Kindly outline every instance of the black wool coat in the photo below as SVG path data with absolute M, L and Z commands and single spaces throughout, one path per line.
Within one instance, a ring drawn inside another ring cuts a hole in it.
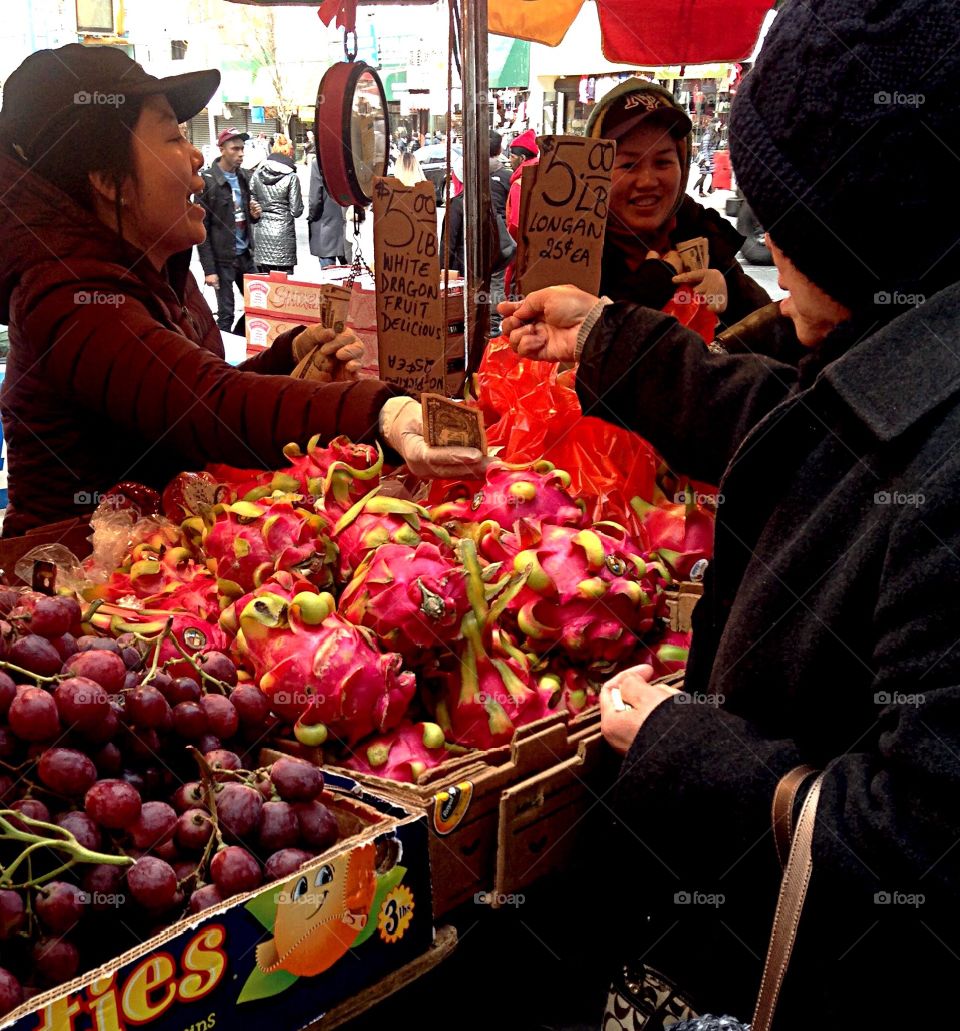
M 232 188 L 225 178 L 218 159 L 200 171 L 205 187 L 197 200 L 206 211 L 204 222 L 207 233 L 206 239 L 198 247 L 198 256 L 205 275 L 216 274 L 218 265 L 231 265 L 236 257 L 234 204 Z M 244 207 L 248 215 L 248 239 L 252 250 L 255 220 L 250 213 L 250 190 L 248 173 L 242 167 L 237 173 Z
M 779 1030 L 937 1026 L 956 1011 L 955 987 L 960 967 L 960 284 L 884 325 L 842 325 L 797 368 L 753 355 L 716 355 L 668 316 L 628 304 L 609 306 L 586 344 L 576 386 L 585 412 L 628 427 L 650 440 L 673 466 L 720 487 L 715 554 L 697 610 L 685 695 L 661 703 L 645 722 L 626 757 L 613 806 L 622 834 L 616 865 L 625 952 L 662 970 L 690 991 L 700 1009 L 750 1019 L 781 876 L 770 829 L 770 804 L 777 779 L 801 761 L 826 770 L 813 845 L 814 870 L 775 1026 Z

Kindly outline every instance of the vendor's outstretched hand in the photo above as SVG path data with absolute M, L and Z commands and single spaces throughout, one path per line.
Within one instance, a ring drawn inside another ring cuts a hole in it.
M 638 732 L 655 707 L 671 695 L 679 693 L 676 688 L 650 683 L 649 679 L 653 673 L 653 666 L 643 664 L 621 671 L 605 683 L 600 695 L 601 729 L 606 741 L 614 750 L 623 755 L 628 752 Z
M 589 312 L 598 303 L 599 298 L 572 286 L 567 285 L 551 287 L 533 292 L 519 302 L 506 301 L 498 305 L 498 310 L 504 317 L 501 332 L 508 336 L 512 347 L 520 356 L 544 361 L 569 362 L 574 360 L 577 334 L 581 324 Z
M 401 455 L 411 472 L 423 478 L 455 478 L 484 479 L 486 467 L 492 460 L 476 448 L 456 447 L 432 447 L 426 444 L 423 434 L 421 403 L 409 397 L 396 397 L 388 400 L 381 410 L 379 420 L 381 438 Z
M 684 284 L 692 286 L 695 293 L 702 295 L 706 300 L 708 309 L 712 312 L 721 313 L 726 309 L 728 301 L 727 285 L 722 273 L 717 269 L 709 268 L 681 273 L 673 277 L 673 283 L 680 285 Z

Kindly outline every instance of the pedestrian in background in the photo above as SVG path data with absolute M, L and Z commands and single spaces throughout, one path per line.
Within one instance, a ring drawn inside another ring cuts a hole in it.
M 285 135 L 279 135 L 268 159 L 254 172 L 250 182 L 251 195 L 260 205 L 262 213 L 254 238 L 254 261 L 261 272 L 278 271 L 292 274 L 297 258 L 297 246 L 295 220 L 303 213 L 304 207 L 301 188 L 293 156 L 293 145 Z
M 310 161 L 310 181 L 308 199 L 308 224 L 310 253 L 318 257 L 321 269 L 331 266 L 346 264 L 346 211 L 327 190 L 317 155 Z
M 204 221 L 206 238 L 197 248 L 206 283 L 215 289 L 218 303 L 217 324 L 222 331 L 231 332 L 234 318 L 234 286 L 243 300 L 243 275 L 258 272 L 252 253 L 252 226 L 261 216 L 260 204 L 251 196 L 247 174 L 242 168 L 245 141 L 249 140 L 249 135 L 229 127 L 220 133 L 217 140 L 221 156 L 200 172 L 204 185 L 199 201 L 205 210 Z
M 426 177 L 415 154 L 408 150 L 399 156 L 394 169 L 394 176 L 400 180 L 405 186 L 412 186 L 419 182 L 425 181 Z
M 712 180 L 708 192 L 714 193 L 713 178 L 713 156 L 719 140 L 719 122 L 711 122 L 705 130 L 702 137 L 698 159 L 698 164 L 700 175 L 695 187 L 700 197 L 705 197 L 704 189 L 707 176 Z
M 511 172 L 503 163 L 502 156 L 503 137 L 497 130 L 490 130 L 489 156 L 490 198 L 497 224 L 502 254 L 509 248 L 510 237 L 506 225 L 506 203 L 510 188 Z M 496 306 L 505 299 L 505 274 L 510 258 L 503 260 L 502 266 L 492 272 L 490 286 L 490 336 L 499 335 L 501 318 Z

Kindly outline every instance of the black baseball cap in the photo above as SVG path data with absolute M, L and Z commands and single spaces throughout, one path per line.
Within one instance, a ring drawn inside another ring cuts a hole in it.
M 676 139 L 688 136 L 692 130 L 692 123 L 688 115 L 677 103 L 670 92 L 657 84 L 637 78 L 629 78 L 613 89 L 598 102 L 589 116 L 585 134 L 590 137 L 618 140 L 629 134 L 639 123 L 655 120 L 665 126 Z
M 103 106 L 121 107 L 129 101 L 160 93 L 167 98 L 179 122 L 187 121 L 202 110 L 219 86 L 220 71 L 209 69 L 161 78 L 149 74 L 122 50 L 114 46 L 74 44 L 54 49 L 40 50 L 28 56 L 4 83 L 2 109 L 0 113 L 0 135 L 27 160 L 32 159 L 37 143 L 65 130 L 71 118 L 80 120 L 85 112 Z

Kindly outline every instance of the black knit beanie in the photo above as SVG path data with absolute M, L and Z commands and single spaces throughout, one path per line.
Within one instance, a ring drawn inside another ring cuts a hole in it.
M 836 300 L 856 311 L 876 306 L 909 307 L 960 278 L 960 215 L 951 195 L 960 183 L 960 141 L 957 88 L 960 78 L 960 3 L 956 0 L 791 0 L 774 21 L 754 69 L 745 77 L 734 102 L 730 124 L 731 154 L 737 180 L 761 224 L 801 272 Z

